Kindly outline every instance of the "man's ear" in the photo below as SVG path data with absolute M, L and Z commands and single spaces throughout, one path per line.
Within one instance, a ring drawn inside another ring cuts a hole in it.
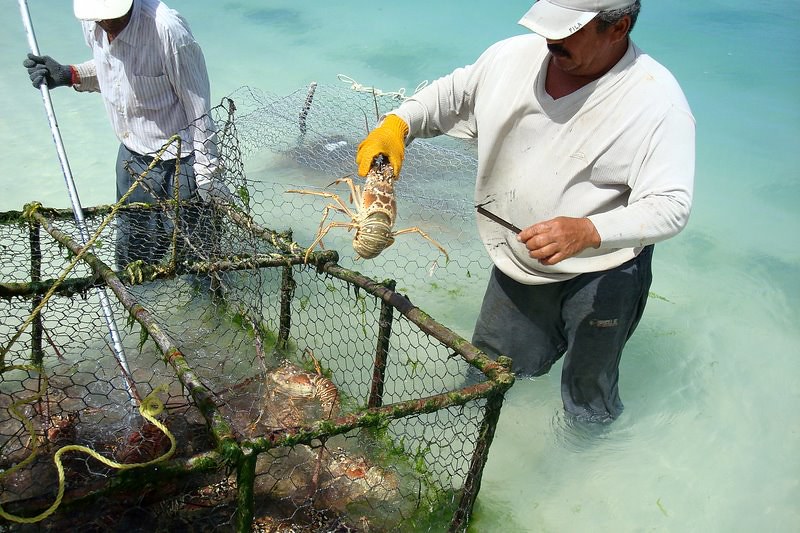
M 631 20 L 630 16 L 624 16 L 608 30 L 612 32 L 612 42 L 617 42 L 627 37 L 631 27 Z

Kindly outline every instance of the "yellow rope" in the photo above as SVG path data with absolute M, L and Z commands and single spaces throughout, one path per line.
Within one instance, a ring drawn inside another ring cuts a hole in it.
M 166 385 L 161 385 L 155 389 L 140 403 L 139 410 L 142 416 L 158 428 L 169 438 L 171 445 L 169 450 L 161 456 L 152 460 L 142 463 L 122 464 L 107 458 L 86 446 L 78 445 L 68 445 L 61 448 L 56 452 L 53 459 L 58 473 L 59 485 L 57 496 L 53 504 L 45 511 L 34 517 L 21 517 L 7 513 L 0 507 L 0 517 L 13 522 L 30 524 L 38 522 L 52 515 L 59 506 L 63 498 L 65 490 L 65 475 L 61 457 L 64 453 L 75 451 L 84 453 L 96 459 L 109 467 L 119 470 L 127 470 L 151 466 L 169 459 L 174 454 L 177 444 L 174 435 L 168 430 L 164 424 L 154 417 L 164 410 L 164 403 L 157 397 L 157 392 L 166 391 Z M 31 460 L 37 447 L 35 436 L 32 425 L 29 421 L 23 420 L 26 429 L 31 433 L 34 444 L 32 453 L 21 463 L 1 474 L 0 479 Z M 32 401 L 42 396 L 40 390 L 38 397 L 23 399 L 12 404 L 12 412 L 16 412 L 16 406 Z
M 40 369 L 32 365 L 12 365 L 2 369 L 6 371 L 18 370 L 25 371 L 33 371 L 39 373 L 42 377 L 40 388 L 33 396 L 15 401 L 9 407 L 10 413 L 22 423 L 29 436 L 29 442 L 31 445 L 31 452 L 25 459 L 3 472 L 0 472 L 0 479 L 24 467 L 34 459 L 37 453 L 39 446 L 39 442 L 35 434 L 35 430 L 31 421 L 16 409 L 19 407 L 37 401 L 43 396 L 47 386 L 47 376 L 41 373 Z

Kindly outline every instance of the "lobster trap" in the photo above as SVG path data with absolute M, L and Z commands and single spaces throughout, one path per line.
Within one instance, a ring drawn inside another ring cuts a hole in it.
M 345 267 L 334 249 L 307 252 L 296 240 L 311 242 L 313 234 L 298 240 L 294 226 L 310 215 L 276 216 L 274 184 L 249 180 L 245 174 L 235 97 L 211 111 L 230 197 L 227 202 L 199 203 L 176 196 L 153 204 L 116 204 L 83 210 L 89 238 L 85 244 L 71 212 L 30 204 L 22 211 L 0 214 L 0 426 L 0 530 L 156 531 L 197 530 L 276 531 L 465 531 L 476 498 L 505 392 L 514 383 L 507 359 L 492 360 L 411 302 L 396 286 L 397 282 Z M 113 244 L 134 220 L 154 220 L 162 220 L 162 250 L 157 260 L 118 265 Z M 122 224 L 120 213 L 139 214 Z M 203 219 L 201 232 L 190 221 Z

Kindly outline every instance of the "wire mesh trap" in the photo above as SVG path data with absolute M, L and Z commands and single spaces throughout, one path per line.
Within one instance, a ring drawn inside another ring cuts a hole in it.
M 121 203 L 84 209 L 90 239 L 83 243 L 71 212 L 29 204 L 23 211 L 0 213 L 0 393 L 0 530 L 163 531 L 194 530 L 278 531 L 461 531 L 466 529 L 505 393 L 514 381 L 506 358 L 493 361 L 396 291 L 396 280 L 380 281 L 342 265 L 336 250 L 314 250 L 308 257 L 293 233 L 300 220 L 316 218 L 297 213 L 281 219 L 270 206 L 281 201 L 268 185 L 247 180 L 235 96 L 212 111 L 220 162 L 232 196 L 228 202 L 200 203 L 173 195 L 153 204 Z M 114 244 L 121 232 L 134 230 L 141 220 L 159 254 L 121 264 Z M 147 186 L 146 170 L 136 173 L 135 186 Z

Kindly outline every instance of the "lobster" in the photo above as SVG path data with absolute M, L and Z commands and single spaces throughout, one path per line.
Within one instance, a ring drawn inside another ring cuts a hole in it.
M 325 207 L 316 237 L 307 250 L 305 256 L 306 263 L 315 246 L 321 243 L 324 236 L 334 227 L 342 227 L 351 230 L 356 229 L 352 244 L 354 250 L 361 258 L 372 259 L 394 243 L 395 237 L 410 233 L 417 233 L 430 242 L 444 254 L 446 261 L 450 261 L 446 249 L 417 226 L 395 231 L 393 227 L 397 213 L 394 185 L 396 178 L 393 169 L 384 156 L 375 157 L 371 168 L 367 175 L 363 189 L 354 183 L 352 178 L 347 176 L 337 179 L 330 186 L 345 182 L 350 190 L 352 203 L 357 207 L 355 211 L 348 207 L 338 194 L 329 192 L 293 189 L 285 192 L 320 196 L 333 201 Z M 330 221 L 325 225 L 332 211 L 341 212 L 350 218 L 349 222 Z

